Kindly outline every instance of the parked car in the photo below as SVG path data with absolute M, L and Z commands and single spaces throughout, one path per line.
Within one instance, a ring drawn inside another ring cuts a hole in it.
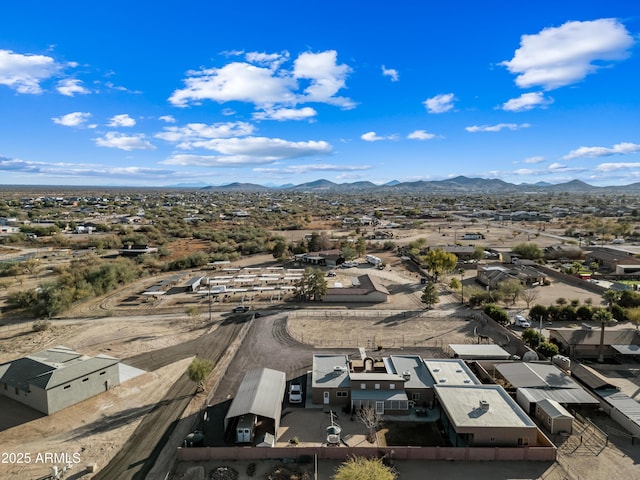
M 334 271 L 329 271 L 327 274 L 328 277 L 334 277 L 338 274 Z
M 235 307 L 233 310 L 233 313 L 244 313 L 248 311 L 249 311 L 250 307 L 242 305 L 242 306 Z
M 295 404 L 302 402 L 302 387 L 300 383 L 296 382 L 292 382 L 289 387 L 289 403 Z
M 531 327 L 529 320 L 528 320 L 522 315 L 516 315 L 515 318 L 515 325 L 519 327 L 527 328 Z

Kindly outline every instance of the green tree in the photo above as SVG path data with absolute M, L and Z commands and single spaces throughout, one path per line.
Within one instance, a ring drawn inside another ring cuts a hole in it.
M 436 283 L 441 275 L 454 271 L 457 264 L 457 257 L 453 254 L 440 249 L 431 249 L 424 255 L 420 257 L 421 264 L 425 265 L 427 269 L 432 275 Z
M 542 250 L 534 243 L 524 243 L 516 245 L 514 248 L 513 246 L 512 252 L 517 254 L 526 259 L 535 260 L 543 258 L 544 254 Z
M 285 240 L 279 237 L 274 244 L 272 252 L 273 257 L 279 260 L 286 259 L 288 248 Z
M 625 310 L 626 317 L 628 318 L 631 323 L 633 323 L 636 327 L 636 329 L 638 329 L 640 325 L 640 307 L 632 307 L 634 308 L 629 308 Z
M 558 354 L 560 348 L 556 344 L 546 341 L 544 341 L 538 346 L 537 351 L 546 358 L 550 358 Z
M 333 476 L 333 480 L 395 480 L 396 476 L 392 470 L 383 463 L 382 459 L 373 457 L 374 458 L 354 457 L 349 458 L 339 466 Z
M 364 237 L 360 236 L 356 241 L 355 243 L 355 247 L 357 254 L 361 257 L 365 255 L 366 253 L 366 249 L 367 245 L 366 241 Z
M 460 289 L 461 285 L 461 281 L 456 277 L 452 277 L 449 283 L 449 288 L 453 289 L 451 290 L 456 290 Z
M 548 317 L 548 312 L 546 307 L 539 304 L 537 304 L 530 308 L 529 317 L 534 321 L 546 321 Z
M 315 269 L 307 268 L 299 282 L 298 282 L 296 291 L 298 298 L 302 301 L 320 301 L 326 295 L 328 286 L 327 287 L 327 282 L 321 270 Z
M 540 334 L 536 329 L 532 328 L 526 328 L 522 333 L 522 339 L 524 343 L 530 347 L 535 348 L 542 342 L 544 341 L 544 337 L 540 335 Z
M 434 282 L 428 282 L 423 291 L 421 298 L 421 302 L 425 304 L 427 308 L 432 308 L 435 304 L 439 302 L 439 296 Z
M 499 283 L 498 288 L 498 292 L 499 296 L 512 304 L 510 305 L 515 305 L 517 299 L 522 293 L 524 289 L 521 283 L 516 279 L 509 279 Z
M 213 369 L 213 364 L 211 361 L 203 359 L 197 357 L 192 360 L 189 366 L 187 372 L 189 379 L 197 384 L 197 391 L 204 391 L 204 383 L 206 379 L 209 375 Z

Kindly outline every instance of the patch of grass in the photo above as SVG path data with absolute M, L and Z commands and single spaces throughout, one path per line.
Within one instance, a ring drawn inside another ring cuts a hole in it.
M 435 422 L 385 422 L 383 428 L 378 432 L 379 444 L 389 446 L 421 446 L 425 447 L 440 446 L 448 446 L 447 440 L 443 438 Z

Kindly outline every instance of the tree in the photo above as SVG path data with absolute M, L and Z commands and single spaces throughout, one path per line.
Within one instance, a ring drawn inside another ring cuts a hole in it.
M 197 383 L 197 391 L 204 391 L 204 382 L 209 375 L 213 369 L 213 363 L 208 360 L 200 359 L 197 357 L 193 359 L 193 360 L 189 366 L 187 372 L 189 379 L 196 383 Z
M 366 253 L 366 248 L 367 246 L 366 241 L 364 237 L 360 236 L 357 240 L 355 244 L 355 248 L 358 255 L 359 256 L 364 256 Z
M 386 466 L 380 458 L 367 458 L 354 456 L 349 458 L 339 466 L 333 476 L 333 480 L 395 480 L 396 476 L 390 467 Z
M 461 285 L 461 281 L 456 277 L 452 277 L 449 283 L 449 288 L 453 289 L 451 290 L 456 290 L 460 289 Z
M 517 299 L 521 294 L 524 290 L 524 288 L 520 282 L 516 279 L 509 279 L 499 283 L 498 288 L 498 292 L 501 298 L 505 298 L 505 304 L 507 300 L 512 303 L 510 305 L 515 305 Z
M 534 348 L 538 347 L 539 344 L 544 341 L 544 337 L 540 335 L 538 331 L 533 328 L 526 328 L 522 333 L 522 339 L 524 343 L 530 347 Z
M 428 251 L 426 254 L 420 257 L 420 263 L 426 265 L 427 270 L 431 272 L 436 282 L 437 282 L 440 275 L 451 272 L 454 270 L 457 264 L 457 257 L 453 254 L 440 249 L 434 249 Z
M 382 418 L 383 417 L 376 412 L 374 407 L 370 406 L 365 406 L 360 408 L 356 412 L 356 419 L 362 423 L 368 430 L 367 439 L 369 443 L 375 443 L 376 437 L 377 428 L 383 424 Z
M 439 296 L 435 284 L 432 282 L 428 282 L 423 291 L 421 298 L 421 302 L 425 304 L 427 308 L 432 308 L 434 304 L 439 303 Z
M 272 254 L 275 259 L 282 260 L 286 259 L 287 254 L 288 250 L 288 247 L 285 240 L 279 237 L 274 244 Z
M 532 260 L 536 260 L 543 257 L 544 255 L 543 251 L 534 243 L 522 243 L 513 247 L 512 252 L 517 254 L 526 259 Z
M 626 309 L 625 313 L 630 322 L 634 324 L 636 327 L 636 329 L 638 329 L 640 324 L 640 307 L 635 307 L 627 309 Z
M 546 358 L 550 358 L 558 354 L 560 348 L 556 344 L 546 341 L 544 341 L 538 346 L 537 351 Z
M 530 308 L 529 314 L 529 318 L 535 321 L 543 321 L 547 320 L 548 316 L 547 308 L 544 305 L 537 304 Z
M 328 286 L 322 271 L 316 269 L 306 268 L 303 276 L 298 283 L 296 292 L 300 301 L 307 301 L 311 300 L 316 301 L 320 301 L 326 295 Z
M 616 323 L 616 321 L 610 311 L 602 309 L 598 309 L 593 315 L 593 320 L 601 322 L 601 328 L 599 348 L 598 360 L 599 364 L 604 362 L 604 343 L 605 329 L 606 325 Z

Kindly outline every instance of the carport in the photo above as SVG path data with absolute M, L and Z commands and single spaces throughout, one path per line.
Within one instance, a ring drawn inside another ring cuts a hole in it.
M 225 417 L 224 426 L 226 432 L 232 420 L 247 415 L 255 415 L 260 419 L 273 419 L 274 427 L 273 431 L 268 431 L 271 435 L 276 436 L 279 428 L 282 408 L 282 404 L 286 386 L 286 376 L 284 372 L 265 368 L 247 371 L 242 381 Z

